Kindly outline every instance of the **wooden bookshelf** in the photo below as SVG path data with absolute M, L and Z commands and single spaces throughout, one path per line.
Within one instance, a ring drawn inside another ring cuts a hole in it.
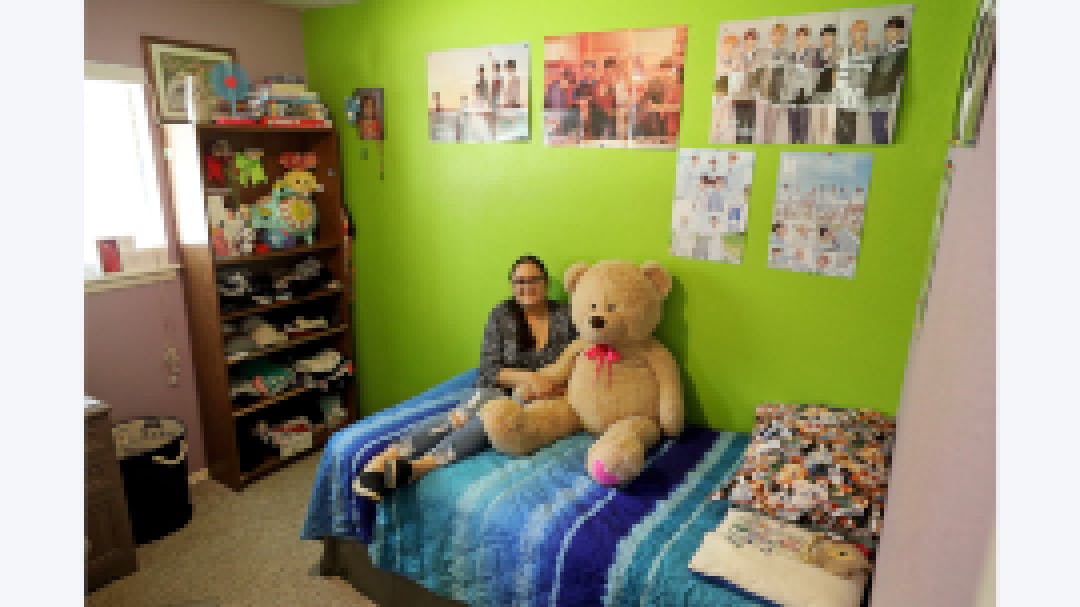
M 310 255 L 334 250 L 340 247 L 342 243 L 322 243 L 313 245 L 273 251 L 265 253 L 242 256 L 222 257 L 215 258 L 216 265 L 221 266 L 246 265 L 267 261 L 273 261 Z
M 314 332 L 309 335 L 293 339 L 289 339 L 280 343 L 265 347 L 255 351 L 238 356 L 226 356 L 227 365 L 233 365 L 248 361 L 255 360 L 273 353 L 281 352 L 287 350 L 342 333 L 348 329 L 348 325 L 346 324 Z
M 237 363 L 271 355 L 284 365 L 311 352 L 305 345 L 331 347 L 354 362 L 351 323 L 351 280 L 342 204 L 341 172 L 337 138 L 334 128 L 298 128 L 203 124 L 163 124 L 182 261 L 196 380 L 210 476 L 234 490 L 241 490 L 249 481 L 270 473 L 300 458 L 270 458 L 250 471 L 241 470 L 240 448 L 250 438 L 246 424 L 264 420 L 274 424 L 293 411 L 312 409 L 311 421 L 319 423 L 318 390 L 297 386 L 246 407 L 233 407 L 229 387 L 231 374 L 237 373 Z M 254 203 L 271 192 L 273 183 L 286 173 L 278 160 L 282 152 L 315 152 L 318 163 L 312 171 L 322 188 L 313 195 L 318 220 L 313 244 L 259 254 L 218 258 L 212 253 L 207 222 L 207 195 L 226 195 L 229 208 Z M 299 297 L 236 310 L 222 310 L 216 288 L 219 270 L 246 268 L 257 274 L 275 267 L 289 267 L 309 257 L 317 257 L 327 268 L 334 285 Z M 231 360 L 225 353 L 223 323 L 272 311 L 279 318 L 295 309 L 298 314 L 316 309 L 338 319 L 335 326 Z M 223 187 L 206 183 L 204 173 L 205 160 L 217 140 L 227 140 L 234 153 L 248 148 L 262 148 L 267 183 L 248 187 Z M 355 386 L 351 377 L 340 392 L 341 403 L 346 409 L 346 424 L 355 419 Z M 323 446 L 330 433 L 324 432 L 315 438 L 313 450 Z
M 333 429 L 324 429 L 313 434 L 312 443 L 312 447 L 308 449 L 295 454 L 287 458 L 275 457 L 268 458 L 264 463 L 252 470 L 243 474 L 240 479 L 243 487 L 283 467 L 307 456 L 323 447 L 333 432 Z
M 269 311 L 310 302 L 321 298 L 339 294 L 344 290 L 340 287 L 329 288 L 321 289 L 303 296 L 284 300 L 277 301 L 267 304 L 258 305 L 240 310 L 222 314 L 222 320 L 226 322 L 240 318 L 262 314 Z
M 291 399 L 295 396 L 309 392 L 311 389 L 305 386 L 297 386 L 286 391 L 263 400 L 243 408 L 236 409 L 232 412 L 234 417 L 242 417 L 278 403 Z

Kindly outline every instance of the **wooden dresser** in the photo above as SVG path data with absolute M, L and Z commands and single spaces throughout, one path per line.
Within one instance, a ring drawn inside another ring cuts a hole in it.
M 112 423 L 108 406 L 87 397 L 85 404 L 85 528 L 86 563 L 85 576 L 86 591 L 91 592 L 111 580 L 136 571 L 136 555 L 123 485 L 112 436 Z

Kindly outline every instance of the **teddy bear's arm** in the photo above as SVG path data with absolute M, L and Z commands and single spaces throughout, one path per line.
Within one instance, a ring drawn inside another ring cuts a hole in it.
M 657 380 L 659 388 L 659 407 L 660 425 L 665 435 L 669 437 L 674 437 L 680 434 L 683 428 L 684 420 L 684 407 L 680 373 L 674 358 L 668 349 L 661 344 L 657 343 L 648 351 L 647 359 Z
M 577 339 L 569 344 L 563 351 L 559 358 L 550 364 L 538 370 L 537 372 L 547 377 L 562 382 L 568 381 L 572 371 L 577 355 L 581 353 L 588 345 L 583 339 Z

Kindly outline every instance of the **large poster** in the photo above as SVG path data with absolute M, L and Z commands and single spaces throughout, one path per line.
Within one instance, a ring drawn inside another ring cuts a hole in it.
M 769 244 L 769 267 L 830 276 L 854 278 L 867 201 L 872 159 L 871 153 L 793 153 L 781 153 L 772 226 Z
M 712 149 L 680 149 L 677 164 L 676 187 L 673 201 L 671 254 L 675 256 L 737 264 L 741 263 L 746 240 L 749 202 L 752 184 L 754 153 L 747 151 L 728 151 Z
M 882 144 L 892 143 L 898 105 L 906 69 L 913 5 L 892 6 L 724 23 L 719 26 L 710 139 L 711 143 Z
M 428 55 L 428 96 L 429 133 L 432 141 L 467 143 L 484 143 L 528 140 L 529 136 L 528 84 L 529 80 L 529 51 L 527 43 L 433 52 Z
M 675 148 L 679 134 L 687 26 L 678 26 L 658 29 L 633 29 L 545 37 L 544 76 L 544 121 L 545 143 L 554 146 Z

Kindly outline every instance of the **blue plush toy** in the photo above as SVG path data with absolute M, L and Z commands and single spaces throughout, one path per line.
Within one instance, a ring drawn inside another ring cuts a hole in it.
M 314 175 L 307 170 L 315 166 L 315 154 L 284 153 L 281 162 L 289 170 L 283 177 L 275 182 L 270 196 L 262 198 L 256 207 L 253 228 L 266 230 L 269 243 L 272 249 L 279 249 L 295 247 L 301 239 L 308 245 L 314 244 L 314 233 L 317 221 L 316 208 L 312 200 L 312 193 L 321 189 Z

